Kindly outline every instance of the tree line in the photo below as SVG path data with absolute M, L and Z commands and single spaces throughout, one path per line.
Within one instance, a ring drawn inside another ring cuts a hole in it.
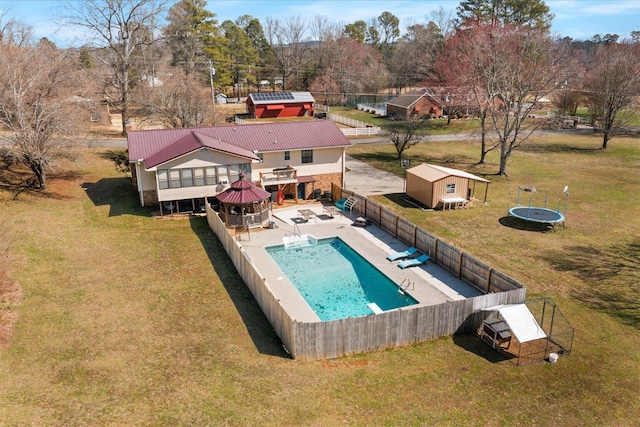
M 45 38 L 33 43 L 29 27 L 10 18 L 6 10 L 0 17 L 0 126 L 4 129 L 1 138 L 13 147 L 9 155 L 29 166 L 35 175 L 34 188 L 46 188 L 46 172 L 62 157 L 74 157 L 73 142 L 97 101 L 122 114 L 124 135 L 131 117 L 170 127 L 188 127 L 221 122 L 212 109 L 212 97 L 232 87 L 230 95 L 239 97 L 243 86 L 259 90 L 310 90 L 324 103 L 345 103 L 354 93 L 401 93 L 411 87 L 451 87 L 443 101 L 449 119 L 472 103 L 482 134 L 480 163 L 491 150 L 500 150 L 500 174 L 506 174 L 507 159 L 532 131 L 531 114 L 543 97 L 551 95 L 558 109 L 561 98 L 563 114 L 575 110 L 578 104 L 587 105 L 603 133 L 603 149 L 625 123 L 626 114 L 636 101 L 640 85 L 640 32 L 634 32 L 629 40 L 621 40 L 616 34 L 598 35 L 587 41 L 555 37 L 549 32 L 553 17 L 543 0 L 462 0 L 455 14 L 441 8 L 430 14 L 430 20 L 405 22 L 401 32 L 399 19 L 391 13 L 349 23 L 334 23 L 321 16 L 260 20 L 247 14 L 219 23 L 205 0 L 181 0 L 168 7 L 166 0 L 85 0 L 67 4 L 66 23 L 82 29 L 88 40 L 80 49 L 60 49 Z

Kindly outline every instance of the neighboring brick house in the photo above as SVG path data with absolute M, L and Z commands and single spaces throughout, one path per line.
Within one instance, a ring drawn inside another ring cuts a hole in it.
M 387 116 L 403 119 L 430 117 L 438 117 L 442 116 L 443 110 L 442 104 L 434 97 L 432 92 L 426 88 L 415 90 L 391 99 L 386 104 L 387 112 Z
M 145 206 L 159 205 L 161 213 L 190 212 L 203 210 L 206 197 L 212 197 L 223 191 L 244 172 L 249 179 L 268 191 L 281 193 L 294 200 L 311 198 L 315 192 L 331 191 L 331 182 L 343 184 L 345 168 L 345 149 L 351 144 L 334 122 L 323 120 L 299 122 L 273 123 L 130 131 L 127 137 L 133 186 L 138 190 L 140 205 Z
M 479 109 L 473 87 L 431 87 L 418 89 L 392 99 L 387 102 L 387 116 L 403 119 L 418 118 L 438 118 L 444 115 L 461 116 L 472 116 L 478 114 Z M 504 108 L 505 104 L 501 96 L 497 95 L 485 104 L 490 108 Z
M 262 92 L 249 94 L 246 101 L 250 117 L 255 118 L 303 117 L 313 117 L 313 105 L 315 101 L 312 95 L 308 92 Z

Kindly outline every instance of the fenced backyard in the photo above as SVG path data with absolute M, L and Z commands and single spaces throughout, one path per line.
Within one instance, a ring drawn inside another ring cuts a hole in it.
M 217 213 L 207 204 L 207 220 L 210 228 L 218 237 L 235 267 L 291 356 L 296 359 L 307 360 L 331 359 L 346 355 L 400 346 L 458 333 L 473 333 L 483 321 L 483 309 L 501 304 L 522 303 L 526 296 L 526 289 L 515 280 L 497 271 L 372 201 L 334 185 L 333 192 L 345 197 L 354 196 L 360 201 L 352 208 L 355 214 L 364 216 L 400 240 L 430 255 L 434 262 L 483 293 L 479 296 L 440 304 L 404 308 L 375 315 L 321 322 L 305 322 L 295 321 L 282 306 L 270 288 L 274 285 L 268 282 L 234 238 Z
M 5 295 L 2 314 L 15 316 L 16 329 L 0 350 L 0 403 L 3 425 L 370 425 L 373 419 L 379 425 L 576 425 L 621 426 L 640 418 L 638 356 L 640 352 L 638 274 L 640 223 L 637 198 L 639 157 L 638 137 L 618 136 L 607 150 L 599 150 L 602 138 L 592 133 L 574 136 L 566 133 L 536 139 L 515 153 L 510 176 L 492 181 L 489 205 L 450 212 L 427 212 L 380 195 L 370 198 L 526 286 L 528 307 L 553 341 L 572 342 L 557 322 L 548 322 L 551 307 L 529 305 L 529 298 L 552 297 L 576 329 L 572 357 L 560 357 L 557 363 L 536 363 L 517 368 L 475 335 L 458 334 L 403 347 L 314 362 L 302 362 L 288 358 L 281 341 L 207 223 L 200 215 L 159 219 L 150 208 L 141 208 L 130 181 L 113 167 L 112 156 L 124 150 L 101 147 L 97 141 L 84 151 L 83 161 L 70 164 L 51 177 L 44 193 L 1 188 L 0 249 L 8 248 L 0 270 L 22 291 Z M 552 189 L 558 182 L 573 189 L 567 228 L 555 234 L 518 229 L 501 224 L 520 184 Z M 462 168 L 475 158 L 476 144 L 434 141 L 411 149 L 410 159 L 431 158 L 448 166 Z M 388 158 L 390 166 L 396 164 L 393 146 L 362 144 L 359 150 L 369 150 L 372 163 Z M 15 182 L 30 171 L 0 162 L 5 183 Z M 487 406 L 487 395 L 500 399 L 500 410 L 477 410 Z M 473 173 L 493 172 L 498 160 L 490 156 L 488 166 Z

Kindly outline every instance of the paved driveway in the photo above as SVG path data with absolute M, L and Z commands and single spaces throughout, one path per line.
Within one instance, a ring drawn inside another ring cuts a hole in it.
M 349 190 L 364 196 L 380 194 L 404 193 L 404 179 L 388 172 L 379 170 L 370 166 L 363 162 L 348 156 L 346 158 L 346 165 L 347 171 L 345 175 L 345 189 Z

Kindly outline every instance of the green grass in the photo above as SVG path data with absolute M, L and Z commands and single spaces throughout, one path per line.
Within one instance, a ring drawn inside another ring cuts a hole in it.
M 477 120 L 470 119 L 454 120 L 447 126 L 447 119 L 432 119 L 423 121 L 424 127 L 418 133 L 422 135 L 439 135 L 472 132 L 478 129 L 478 125 Z M 399 124 L 384 117 L 375 116 L 377 115 L 370 113 L 348 107 L 335 107 L 331 106 L 330 112 L 341 116 L 361 121 L 386 130 L 398 125 Z
M 418 132 L 422 135 L 440 135 L 475 132 L 480 128 L 477 119 L 462 119 L 454 120 L 448 125 L 446 119 L 432 119 L 424 121 L 424 128 Z M 349 107 L 332 106 L 330 110 L 332 113 L 356 120 L 358 120 L 381 128 L 387 130 L 399 124 L 384 117 L 379 116 Z M 624 126 L 636 127 L 640 126 L 640 112 L 636 110 L 624 110 L 620 115 L 628 116 L 628 120 Z M 575 115 L 583 118 L 588 123 L 590 116 L 588 109 L 584 108 L 579 108 Z M 547 111 L 541 110 L 535 113 L 539 115 L 545 115 Z M 543 124 L 543 128 L 547 127 Z
M 629 126 L 636 127 L 640 126 L 640 112 L 636 108 L 631 110 L 624 110 L 619 113 L 619 116 L 627 117 L 626 121 L 625 126 Z M 591 117 L 591 114 L 588 108 L 579 108 L 576 113 L 577 116 L 581 117 L 586 120 L 589 121 Z
M 637 253 L 640 224 L 638 200 L 640 149 L 637 139 L 614 138 L 608 151 L 597 151 L 599 138 L 542 139 L 513 155 L 508 178 L 491 177 L 487 205 L 452 212 L 424 212 L 394 203 L 394 196 L 377 198 L 412 220 L 528 286 L 529 296 L 551 296 L 576 330 L 573 353 L 554 364 L 542 363 L 517 368 L 506 362 L 494 363 L 494 352 L 471 335 L 448 337 L 406 347 L 317 362 L 289 360 L 274 332 L 203 219 L 159 220 L 139 206 L 128 181 L 114 170 L 107 151 L 88 151 L 83 162 L 52 178 L 45 194 L 0 189 L 2 238 L 12 241 L 5 266 L 13 282 L 20 286 L 24 296 L 15 310 L 18 318 L 12 339 L 0 353 L 0 425 L 275 425 L 576 425 L 609 426 L 630 425 L 640 418 L 640 356 Z M 499 221 L 514 202 L 518 183 L 559 192 L 567 184 L 571 195 L 566 228 L 548 234 L 505 227 Z M 463 143 L 422 143 L 408 151 L 414 165 L 426 160 L 484 175 L 498 170 L 493 156 L 485 167 L 474 166 L 478 147 Z M 394 171 L 396 162 L 391 145 L 355 146 L 349 152 Z

